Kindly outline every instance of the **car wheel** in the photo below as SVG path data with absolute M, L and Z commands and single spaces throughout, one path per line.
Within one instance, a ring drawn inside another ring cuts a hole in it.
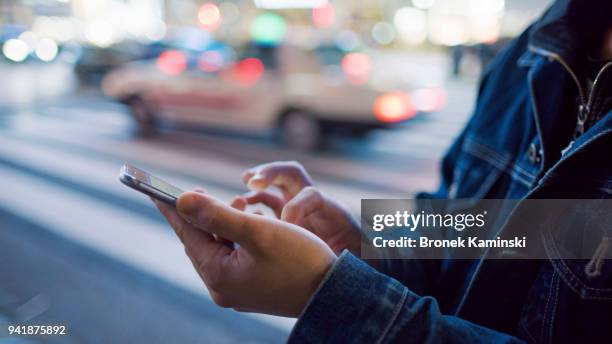
M 155 129 L 154 116 L 152 112 L 144 101 L 139 97 L 133 97 L 128 100 L 127 104 L 130 108 L 135 121 L 137 126 L 137 135 L 145 137 L 151 136 L 155 134 Z
M 307 151 L 311 151 L 319 149 L 323 146 L 323 140 L 324 138 L 322 125 L 316 118 L 306 113 L 298 111 L 292 111 L 285 115 L 281 124 L 282 135 L 282 139 L 285 144 L 292 148 Z

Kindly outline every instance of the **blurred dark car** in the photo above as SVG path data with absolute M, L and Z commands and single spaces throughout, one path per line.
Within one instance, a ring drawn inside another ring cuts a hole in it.
M 106 74 L 113 69 L 133 61 L 151 59 L 158 57 L 160 53 L 169 48 L 171 44 L 167 42 L 155 42 L 146 44 L 133 41 L 127 41 L 108 47 L 100 47 L 92 45 L 83 45 L 74 64 L 74 71 L 81 85 L 98 85 Z

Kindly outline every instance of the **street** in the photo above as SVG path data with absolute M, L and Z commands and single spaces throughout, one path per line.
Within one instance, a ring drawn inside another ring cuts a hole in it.
M 448 95 L 448 105 L 440 112 L 421 115 L 393 130 L 375 132 L 365 140 L 335 139 L 326 151 L 319 153 L 303 153 L 280 147 L 271 137 L 239 135 L 235 133 L 164 131 L 151 138 L 136 138 L 128 109 L 103 98 L 93 90 L 75 90 L 73 76 L 62 66 L 10 66 L 0 64 L 5 92 L 0 97 L 0 250 L 5 258 L 0 261 L 0 324 L 54 324 L 67 325 L 68 337 L 45 337 L 44 341 L 78 343 L 146 342 L 153 343 L 178 342 L 248 342 L 259 343 L 284 342 L 295 320 L 255 314 L 244 314 L 215 306 L 209 298 L 205 287 L 186 256 L 180 242 L 146 197 L 127 188 L 118 181 L 119 167 L 127 161 L 187 190 L 198 186 L 225 201 L 247 191 L 240 178 L 242 171 L 259 163 L 277 160 L 298 160 L 310 171 L 318 188 L 347 205 L 358 217 L 361 198 L 407 198 L 422 190 L 432 190 L 436 184 L 438 163 L 447 146 L 462 128 L 471 109 L 475 88 L 473 80 L 448 80 L 445 85 Z M 0 331 L 0 342 L 6 335 L 4 325 Z

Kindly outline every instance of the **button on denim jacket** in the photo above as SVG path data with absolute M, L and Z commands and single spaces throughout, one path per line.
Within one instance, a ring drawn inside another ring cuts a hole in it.
M 329 271 L 293 329 L 288 342 L 429 343 L 527 342 L 532 343 L 612 343 L 612 261 L 605 260 L 595 275 L 584 272 L 588 260 L 549 259 L 545 260 L 386 260 L 370 265 L 345 251 Z M 510 199 L 599 199 L 612 197 L 612 129 L 611 92 L 612 66 L 603 71 L 592 87 L 587 87 L 580 56 L 586 52 L 582 46 L 596 30 L 611 24 L 610 1 L 559 1 L 502 52 L 483 75 L 473 116 L 441 163 L 442 182 L 438 192 L 418 195 L 425 198 Z M 579 112 L 586 108 L 589 118 L 598 117 L 581 135 L 574 137 Z M 509 224 L 514 215 L 508 214 Z

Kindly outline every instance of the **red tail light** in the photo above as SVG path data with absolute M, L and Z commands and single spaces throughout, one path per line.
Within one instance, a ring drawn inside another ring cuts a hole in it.
M 397 122 L 411 118 L 417 113 L 412 103 L 408 94 L 401 92 L 391 92 L 383 95 L 377 98 L 374 104 L 374 113 L 377 119 L 382 122 L 389 123 Z
M 177 50 L 167 50 L 160 54 L 157 60 L 157 66 L 159 70 L 163 73 L 170 75 L 179 75 L 186 69 L 187 65 L 187 59 L 186 54 L 182 52 Z

